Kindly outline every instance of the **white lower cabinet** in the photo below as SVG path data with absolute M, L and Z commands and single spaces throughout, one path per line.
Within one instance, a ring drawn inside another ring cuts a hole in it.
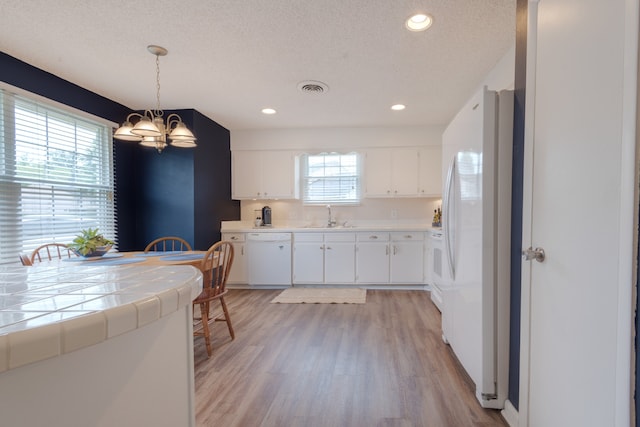
M 368 284 L 395 284 L 399 285 L 410 284 L 424 284 L 424 232 L 394 232 L 390 233 L 362 232 L 357 235 L 356 279 L 357 283 Z
M 364 284 L 385 284 L 389 283 L 389 233 L 365 232 L 358 232 L 357 237 L 356 264 L 356 282 Z
M 419 284 L 425 282 L 424 258 L 425 248 L 425 234 L 421 232 L 394 232 L 390 234 L 391 239 L 390 248 L 390 282 L 396 284 Z
M 293 284 L 351 284 L 355 282 L 355 233 L 339 233 L 294 233 L 293 256 Z
M 248 284 L 248 267 L 245 252 L 245 233 L 222 233 L 222 240 L 233 242 L 232 243 L 234 250 L 234 257 L 233 261 L 227 282 L 229 284 Z
M 324 242 L 322 233 L 293 233 L 293 272 L 292 279 L 294 284 L 324 284 Z
M 355 283 L 355 244 L 356 238 L 354 233 L 339 232 L 337 233 L 329 233 L 324 235 L 325 244 L 324 259 L 324 282 L 331 284 L 351 284 Z
M 291 257 L 292 261 L 291 268 L 292 284 L 320 285 L 327 284 L 342 285 L 357 284 L 380 285 L 414 285 L 427 283 L 425 266 L 428 259 L 425 232 L 356 232 L 337 230 L 328 232 L 294 232 Z M 234 248 L 234 259 L 228 280 L 229 284 L 249 284 L 250 261 L 247 256 L 246 233 L 240 232 L 227 232 L 222 234 L 222 239 L 232 241 Z

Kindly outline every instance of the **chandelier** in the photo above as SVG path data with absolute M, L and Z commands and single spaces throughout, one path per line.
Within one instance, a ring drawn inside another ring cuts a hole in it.
M 178 114 L 171 114 L 166 117 L 166 123 L 163 117 L 164 113 L 160 108 L 160 78 L 159 57 L 167 55 L 168 51 L 162 47 L 154 45 L 150 45 L 146 47 L 149 52 L 156 56 L 156 96 L 157 104 L 155 110 L 145 110 L 143 114 L 133 112 L 128 115 L 125 122 L 114 132 L 114 138 L 119 140 L 139 142 L 143 146 L 156 148 L 159 154 L 167 145 L 167 140 L 170 145 L 182 148 L 196 148 L 196 139 L 194 135 L 186 126 Z M 135 125 L 131 122 L 132 118 L 137 118 Z

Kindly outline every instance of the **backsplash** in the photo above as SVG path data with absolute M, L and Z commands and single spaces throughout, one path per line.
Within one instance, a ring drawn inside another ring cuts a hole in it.
M 349 206 L 331 205 L 332 218 L 339 224 L 362 225 L 370 223 L 431 223 L 434 210 L 441 206 L 442 201 L 438 198 L 371 198 L 362 200 L 358 206 Z M 319 225 L 327 223 L 328 215 L 326 205 L 314 206 L 304 206 L 301 200 L 258 200 L 256 201 L 241 201 L 241 221 L 252 222 L 255 218 L 256 212 L 267 204 L 272 210 L 272 224 L 278 226 Z

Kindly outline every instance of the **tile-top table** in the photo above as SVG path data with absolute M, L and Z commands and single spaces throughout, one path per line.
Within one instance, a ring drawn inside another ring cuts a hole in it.
M 9 387 L 12 379 L 20 385 L 29 378 L 28 372 L 53 364 L 55 372 L 64 372 L 66 362 L 70 371 L 59 379 L 64 383 L 67 377 L 80 374 L 85 364 L 89 377 L 105 376 L 102 382 L 114 381 L 118 372 L 109 373 L 109 365 L 120 359 L 121 366 L 135 365 L 136 371 L 140 371 L 142 390 L 155 387 L 143 371 L 157 365 L 153 372 L 167 370 L 166 376 L 170 375 L 174 364 L 184 364 L 183 372 L 192 372 L 193 345 L 190 303 L 202 290 L 202 272 L 193 266 L 125 265 L 81 265 L 59 262 L 31 266 L 0 267 L 0 397 L 1 405 L 19 405 L 18 387 Z M 107 425 L 113 421 L 125 426 L 135 415 L 135 411 L 127 415 L 128 419 L 120 419 L 122 409 L 109 408 L 113 416 L 103 409 L 98 410 Z M 117 388 L 132 388 L 131 383 L 138 374 L 130 373 Z M 157 356 L 147 352 L 148 345 L 162 345 L 162 351 Z M 55 402 L 55 384 L 43 399 Z M 91 423 L 95 414 L 87 413 L 85 419 Z M 171 352 L 177 352 L 176 361 L 171 362 Z M 60 425 L 67 421 L 62 410 Z M 46 388 L 48 379 L 36 389 Z M 12 409 L 2 406 L 3 415 Z M 103 358 L 99 368 L 92 366 Z M 34 405 L 31 400 L 26 404 L 25 409 Z M 181 390 L 187 396 L 193 390 Z M 183 426 L 191 422 L 180 419 Z M 144 412 L 144 404 L 139 404 L 140 411 Z M 102 397 L 106 400 L 112 399 L 111 395 Z M 94 393 L 103 393 L 98 387 Z M 164 368 L 165 362 L 173 365 Z

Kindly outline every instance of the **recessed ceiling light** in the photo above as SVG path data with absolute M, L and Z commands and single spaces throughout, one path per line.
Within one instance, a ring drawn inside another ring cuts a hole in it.
M 416 14 L 407 19 L 405 26 L 411 31 L 423 31 L 429 28 L 433 24 L 433 19 L 430 15 L 426 14 Z
M 402 104 L 396 104 L 392 106 L 391 105 L 391 109 L 397 111 L 405 110 L 406 106 Z
M 272 115 L 272 114 L 276 114 L 276 110 L 271 108 L 265 108 L 261 110 L 263 114 Z

